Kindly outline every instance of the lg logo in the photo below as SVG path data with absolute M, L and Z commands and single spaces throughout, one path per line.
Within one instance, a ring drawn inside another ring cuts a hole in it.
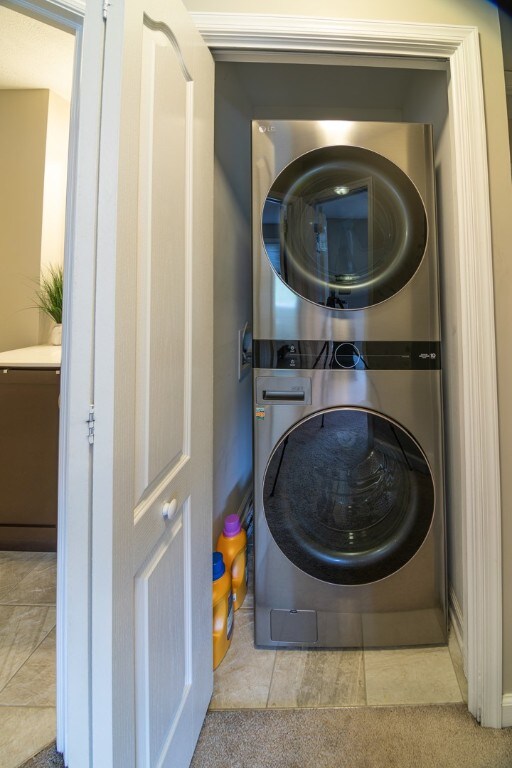
M 267 126 L 260 125 L 259 128 L 259 132 L 264 133 L 271 132 L 275 132 L 276 128 L 274 128 L 276 127 L 271 125 Z

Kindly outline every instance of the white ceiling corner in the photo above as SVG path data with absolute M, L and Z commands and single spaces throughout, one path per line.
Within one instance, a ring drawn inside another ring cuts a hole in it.
M 0 89 L 50 89 L 69 102 L 71 97 L 75 40 L 74 35 L 0 5 Z

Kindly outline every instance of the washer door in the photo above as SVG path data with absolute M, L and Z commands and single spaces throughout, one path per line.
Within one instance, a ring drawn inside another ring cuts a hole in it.
M 276 273 L 295 293 L 316 304 L 335 310 L 354 310 L 369 307 L 389 299 L 409 282 L 419 267 L 425 251 L 427 239 L 427 219 L 424 206 L 417 189 L 404 172 L 383 156 L 362 148 L 346 146 L 331 146 L 309 152 L 296 159 L 279 174 L 267 195 L 262 214 L 262 236 L 266 252 Z
M 354 408 L 340 408 L 323 412 L 298 423 L 274 449 L 265 473 L 263 494 L 265 515 L 271 534 L 286 557 L 303 571 L 320 580 L 334 584 L 355 585 L 373 582 L 393 574 L 408 562 L 420 548 L 430 528 L 434 513 L 434 486 L 430 470 L 423 452 L 411 436 L 396 423 L 376 413 Z

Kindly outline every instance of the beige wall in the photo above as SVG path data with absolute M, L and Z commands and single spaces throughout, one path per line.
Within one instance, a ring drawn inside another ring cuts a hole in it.
M 69 120 L 69 104 L 57 95 L 45 89 L 37 90 L 0 90 L 0 225 L 0 351 L 35 345 L 46 341 L 51 323 L 33 307 L 35 294 L 41 271 L 49 264 L 62 263 L 64 250 L 65 206 Z
M 512 453 L 512 356 L 508 351 L 512 314 L 512 302 L 509 295 L 512 282 L 512 192 L 502 51 L 498 13 L 495 6 L 482 0 L 419 0 L 413 3 L 402 0 L 362 0 L 359 4 L 348 0 L 317 0 L 314 6 L 314 15 L 321 17 L 350 18 L 463 25 L 477 27 L 480 33 L 488 150 L 497 331 L 499 403 L 500 421 L 500 445 L 502 461 L 502 492 L 504 564 L 504 692 L 512 692 L 512 473 L 507 465 Z M 236 12 L 302 15 L 313 15 L 310 0 L 281 0 L 277 8 L 273 0 L 184 0 L 190 11 Z
M 45 90 L 0 90 L 0 166 L 2 170 L 0 177 L 0 351 L 37 344 L 39 336 L 39 313 L 32 308 L 34 289 L 39 279 L 46 137 L 49 92 Z
M 461 503 L 460 490 L 463 475 L 461 414 L 459 394 L 463 387 L 460 351 L 462 345 L 460 324 L 458 320 L 461 314 L 458 300 L 460 277 L 458 260 L 452 258 L 456 245 L 456 225 L 455 197 L 453 183 L 447 73 L 422 70 L 415 73 L 414 87 L 409 90 L 404 104 L 403 121 L 432 123 L 434 134 L 438 241 L 439 246 L 440 298 L 442 324 L 443 390 L 445 445 L 444 461 L 445 467 L 445 490 L 448 561 L 448 585 L 451 602 L 455 598 L 461 611 L 464 604 L 464 563 L 465 559 L 463 525 L 464 510 Z
M 70 103 L 50 90 L 49 95 L 47 126 L 47 134 L 43 197 L 42 202 L 42 218 L 40 268 L 42 274 L 50 266 L 63 265 L 64 251 L 66 204 L 68 147 L 69 137 Z M 53 324 L 50 318 L 41 313 L 39 329 L 39 343 L 46 343 Z

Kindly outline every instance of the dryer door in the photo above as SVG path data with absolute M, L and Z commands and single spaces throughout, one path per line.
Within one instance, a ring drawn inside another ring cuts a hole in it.
M 434 485 L 430 469 L 422 450 L 409 433 L 396 423 L 377 413 L 355 408 L 339 408 L 326 411 L 298 422 L 275 448 L 265 472 L 263 495 L 265 516 L 272 535 L 285 556 L 304 572 L 325 582 L 347 585 L 365 584 L 382 579 L 396 572 L 412 558 L 425 540 L 434 516 Z
M 268 193 L 262 212 L 262 235 L 267 255 L 275 272 L 295 293 L 316 304 L 335 310 L 354 310 L 369 307 L 387 300 L 403 288 L 415 274 L 424 255 L 427 241 L 427 217 L 419 192 L 405 173 L 385 157 L 363 148 L 348 146 L 329 146 L 306 153 L 292 162 L 279 174 Z

